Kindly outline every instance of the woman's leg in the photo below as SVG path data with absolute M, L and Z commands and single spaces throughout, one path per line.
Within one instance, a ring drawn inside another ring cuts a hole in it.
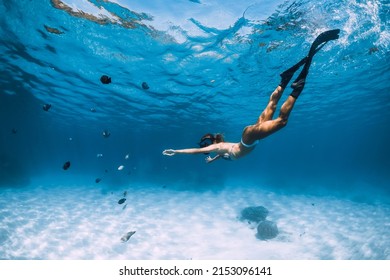
M 242 138 L 245 143 L 250 144 L 257 140 L 262 139 L 274 133 L 282 128 L 286 126 L 289 116 L 298 97 L 303 90 L 305 84 L 305 80 L 308 74 L 309 68 L 312 61 L 312 57 L 308 57 L 306 61 L 305 65 L 303 69 L 297 78 L 292 85 L 293 91 L 281 107 L 279 116 L 275 119 L 272 119 L 274 113 L 278 102 L 284 90 L 281 86 L 278 86 L 276 90 L 271 94 L 270 100 L 266 108 L 261 115 L 257 123 L 253 125 L 246 127 L 243 134 Z
M 280 86 L 278 86 L 271 95 L 268 103 L 266 107 L 259 117 L 257 123 L 261 123 L 272 119 L 276 109 L 277 104 L 281 97 L 283 93 L 284 90 L 285 89 Z
M 290 95 L 287 99 L 283 104 L 281 108 L 279 116 L 275 119 L 262 122 L 246 127 L 243 133 L 242 140 L 243 138 L 244 143 L 249 144 L 253 143 L 254 141 L 262 139 L 274 133 L 287 125 L 287 122 L 296 100 L 297 99 Z
M 336 29 L 334 30 L 330 30 L 322 33 L 316 38 L 311 47 L 308 56 L 303 59 L 280 75 L 282 79 L 280 84 L 271 95 L 270 100 L 266 108 L 260 116 L 257 123 L 246 127 L 243 132 L 242 139 L 245 143 L 250 144 L 257 140 L 264 138 L 286 126 L 289 116 L 297 99 L 304 88 L 306 78 L 314 55 L 329 41 L 338 39 L 340 30 Z M 282 106 L 278 118 L 272 120 L 277 104 L 285 88 L 291 79 L 293 75 L 304 63 L 304 68 L 292 85 L 293 91 Z
M 277 104 L 280 99 L 282 95 L 284 90 L 290 81 L 295 72 L 303 65 L 307 62 L 308 58 L 307 56 L 300 61 L 282 73 L 280 74 L 281 78 L 281 81 L 279 85 L 274 91 L 271 95 L 270 98 L 269 102 L 267 106 L 261 114 L 259 118 L 258 119 L 257 123 L 261 123 L 267 121 L 272 120 Z

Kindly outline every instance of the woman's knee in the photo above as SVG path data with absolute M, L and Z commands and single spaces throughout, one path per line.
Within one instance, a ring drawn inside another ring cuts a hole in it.
M 286 126 L 288 122 L 288 118 L 279 116 L 277 120 L 278 120 L 278 125 L 281 129 L 282 128 Z

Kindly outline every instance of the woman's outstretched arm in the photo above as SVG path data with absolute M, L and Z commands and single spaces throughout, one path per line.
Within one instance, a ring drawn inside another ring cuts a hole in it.
M 220 145 L 219 143 L 217 144 L 213 144 L 206 147 L 200 148 L 196 148 L 180 149 L 176 150 L 172 149 L 167 149 L 162 152 L 164 156 L 165 155 L 168 156 L 172 156 L 176 154 L 194 154 L 205 153 L 216 152 L 220 150 Z

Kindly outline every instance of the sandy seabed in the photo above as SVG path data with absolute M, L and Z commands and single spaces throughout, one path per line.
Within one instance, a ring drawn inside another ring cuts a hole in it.
M 124 259 L 154 260 L 198 259 L 202 260 L 225 259 L 297 259 L 301 260 L 316 259 L 390 259 L 390 205 L 378 203 L 372 204 L 359 203 L 334 197 L 295 195 L 283 195 L 264 190 L 259 187 L 226 187 L 217 191 L 186 191 L 158 186 L 139 186 L 121 190 L 109 190 L 100 185 L 92 186 L 33 186 L 18 189 L 6 188 L 0 189 L 0 259 L 57 259 L 90 260 L 101 259 L 105 260 Z M 240 212 L 245 206 L 265 206 L 270 211 L 267 219 L 276 223 L 280 232 L 276 238 L 265 241 L 256 238 L 256 225 L 239 221 Z M 121 242 L 121 237 L 131 230 L 137 232 L 126 242 Z M 126 202 L 118 205 L 118 200 L 124 197 L 123 191 L 127 191 Z

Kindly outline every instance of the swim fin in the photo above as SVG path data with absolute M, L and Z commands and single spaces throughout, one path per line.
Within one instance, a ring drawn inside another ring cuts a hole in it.
M 296 64 L 280 74 L 281 80 L 279 86 L 283 88 L 283 89 L 287 86 L 295 72 L 304 64 L 306 63 L 308 57 L 304 57 L 303 59 Z
M 298 98 L 301 92 L 302 92 L 305 85 L 305 78 L 301 78 L 301 79 L 294 81 L 292 85 L 291 86 L 293 89 L 292 93 L 289 95 L 296 99 Z
M 328 41 L 338 39 L 339 35 L 340 29 L 335 29 L 333 30 L 329 30 L 322 33 L 316 38 L 311 47 L 308 56 L 304 57 L 303 59 L 293 66 L 282 73 L 280 75 L 282 79 L 279 85 L 283 88 L 285 88 L 291 79 L 294 74 L 301 66 L 309 61 L 309 67 L 310 65 L 312 57 L 328 42 Z M 308 68 L 307 66 L 307 71 L 302 71 L 304 72 L 308 72 Z
M 308 74 L 309 69 L 314 55 L 329 41 L 338 39 L 339 35 L 340 29 L 336 29 L 332 30 L 329 30 L 322 33 L 316 38 L 314 42 L 313 42 L 308 55 L 306 58 L 305 66 L 299 75 L 296 79 L 292 84 L 293 91 L 290 95 L 296 99 L 298 98 L 303 89 L 305 84 L 305 80 Z
M 339 35 L 340 29 L 335 29 L 333 30 L 329 30 L 324 32 L 317 36 L 317 37 L 312 44 L 312 45 L 309 52 L 308 57 L 310 57 L 314 56 L 317 51 L 321 49 L 324 45 L 320 45 L 329 41 L 338 39 L 339 37 Z
M 311 63 L 312 56 L 320 50 L 324 45 L 324 44 L 316 49 L 315 49 L 314 53 L 311 57 L 307 56 L 305 57 L 300 61 L 296 64 L 280 74 L 280 75 L 282 79 L 279 85 L 280 86 L 283 88 L 285 88 L 288 84 L 296 71 L 303 65 L 305 64 L 310 60 L 309 64 L 310 63 Z

